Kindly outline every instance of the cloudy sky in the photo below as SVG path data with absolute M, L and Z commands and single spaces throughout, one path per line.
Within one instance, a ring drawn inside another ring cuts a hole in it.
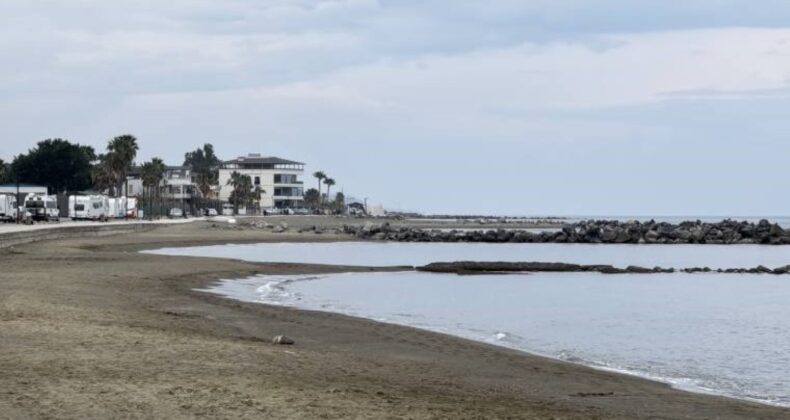
M 333 176 L 344 192 L 395 208 L 439 212 L 590 215 L 789 215 L 790 203 L 790 3 L 783 0 L 562 0 L 137 0 L 0 0 L 0 158 L 8 160 L 45 138 L 59 137 L 102 148 L 111 136 L 131 132 L 139 138 L 141 160 L 156 156 L 179 165 L 185 151 L 211 141 L 223 159 L 251 152 L 305 161 L 310 172 L 321 169 Z

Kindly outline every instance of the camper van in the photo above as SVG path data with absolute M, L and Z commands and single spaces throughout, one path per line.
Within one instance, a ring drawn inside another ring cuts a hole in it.
M 108 217 L 113 218 L 125 218 L 127 211 L 127 199 L 124 197 L 117 198 L 109 198 L 108 200 L 109 206 Z
M 16 220 L 17 216 L 17 201 L 15 195 L 7 194 L 0 194 L 0 222 L 10 222 Z
M 33 193 L 31 193 L 26 196 L 24 204 L 25 210 L 30 214 L 32 219 L 36 221 L 59 221 L 59 210 L 57 204 L 57 200 L 55 196 Z
M 110 207 L 108 197 L 103 195 L 73 195 L 69 197 L 69 217 L 73 220 L 106 220 L 110 214 Z

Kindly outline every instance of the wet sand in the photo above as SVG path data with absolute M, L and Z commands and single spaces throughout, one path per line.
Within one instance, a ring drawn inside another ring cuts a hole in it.
M 210 228 L 208 223 L 193 223 L 122 235 L 34 243 L 0 251 L 0 418 L 327 418 L 789 418 L 790 410 L 675 390 L 658 383 L 561 362 L 449 336 L 333 314 L 238 302 L 194 290 L 216 280 L 258 274 L 293 274 L 370 269 L 289 264 L 258 264 L 231 260 L 137 254 L 138 249 L 205 243 L 336 240 L 344 237 L 296 233 L 274 234 L 265 230 L 236 231 Z M 282 333 L 297 340 L 294 346 L 271 345 L 271 337 Z

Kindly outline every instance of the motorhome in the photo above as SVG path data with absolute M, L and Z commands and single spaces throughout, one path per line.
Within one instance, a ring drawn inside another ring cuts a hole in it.
M 15 195 L 7 194 L 0 194 L 0 222 L 10 222 L 16 220 L 17 216 L 17 201 Z
M 108 198 L 109 208 L 108 217 L 113 218 L 125 218 L 127 214 L 127 199 L 124 197 L 117 198 Z
M 24 203 L 25 210 L 30 213 L 32 219 L 36 221 L 59 221 L 59 210 L 57 204 L 57 198 L 54 196 L 36 193 L 31 193 L 26 196 Z
M 109 197 L 102 195 L 73 195 L 69 197 L 69 217 L 73 220 L 106 220 L 110 215 L 110 210 Z

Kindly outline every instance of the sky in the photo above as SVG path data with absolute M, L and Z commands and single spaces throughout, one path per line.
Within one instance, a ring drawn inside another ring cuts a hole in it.
M 184 153 L 210 141 L 223 160 L 253 152 L 307 163 L 306 187 L 316 184 L 309 174 L 321 169 L 337 180 L 336 190 L 394 209 L 439 213 L 546 215 L 778 216 L 790 214 L 790 1 L 704 0 L 687 1 L 641 0 L 177 0 L 112 1 L 108 0 L 0 0 L 0 159 L 9 160 L 47 138 L 63 138 L 102 150 L 111 137 L 129 132 L 139 138 L 139 162 L 158 156 L 170 164 L 182 164 Z

